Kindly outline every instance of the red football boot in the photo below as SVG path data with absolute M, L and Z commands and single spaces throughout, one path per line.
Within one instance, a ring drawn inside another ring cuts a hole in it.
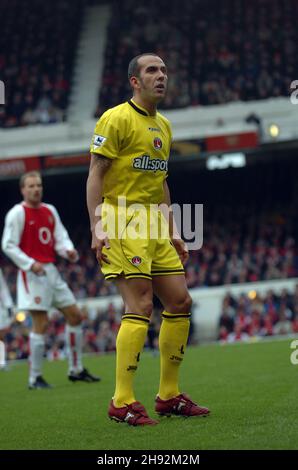
M 158 397 L 156 399 L 155 410 L 159 415 L 164 416 L 178 415 L 186 417 L 198 416 L 202 416 L 206 417 L 210 412 L 208 408 L 202 407 L 197 404 L 190 399 L 186 394 L 181 394 L 177 396 L 168 400 L 163 400 Z
M 150 425 L 154 425 L 158 424 L 158 421 L 151 419 L 148 415 L 144 407 L 141 403 L 137 401 L 119 408 L 115 407 L 112 400 L 110 404 L 108 412 L 108 416 L 113 420 L 120 422 L 125 422 L 130 425 L 135 426 Z

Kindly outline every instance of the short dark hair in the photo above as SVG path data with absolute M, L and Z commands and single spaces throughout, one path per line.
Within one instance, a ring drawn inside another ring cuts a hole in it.
M 128 68 L 128 79 L 130 80 L 131 77 L 135 76 L 139 77 L 140 67 L 138 62 L 139 58 L 140 58 L 144 56 L 154 56 L 159 57 L 156 53 L 150 52 L 146 53 L 143 53 L 136 56 L 130 61 Z
M 39 177 L 41 180 L 41 176 L 40 172 L 36 171 L 31 171 L 24 173 L 20 178 L 19 185 L 20 183 L 20 188 L 23 188 L 25 186 L 25 182 L 28 177 Z

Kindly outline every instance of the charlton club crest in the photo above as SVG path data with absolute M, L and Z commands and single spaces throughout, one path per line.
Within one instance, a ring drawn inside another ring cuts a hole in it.
M 158 150 L 160 150 L 162 147 L 162 142 L 160 138 L 156 137 L 154 140 L 154 148 Z
M 142 261 L 140 257 L 136 256 L 134 257 L 133 257 L 131 261 L 133 265 L 140 265 Z

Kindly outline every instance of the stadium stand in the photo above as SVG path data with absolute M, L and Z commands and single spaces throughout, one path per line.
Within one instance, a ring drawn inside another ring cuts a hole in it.
M 80 27 L 84 2 L 80 0 L 70 2 L 54 0 L 48 3 L 37 0 L 3 0 L 0 6 L 1 26 L 0 49 L 0 78 L 5 84 L 6 106 L 0 106 L 0 127 L 9 128 L 39 123 L 48 124 L 64 121 L 71 83 L 71 78 L 77 43 L 80 31 Z
M 249 340 L 250 338 L 278 336 L 298 333 L 298 284 L 293 292 L 284 289 L 280 295 L 270 290 L 264 296 L 254 292 L 254 296 L 243 294 L 237 297 L 227 293 L 223 300 L 218 326 L 218 340 L 224 342 L 232 342 Z M 98 309 L 92 312 L 92 319 L 89 312 L 83 308 L 84 316 L 83 326 L 84 334 L 84 352 L 93 353 L 101 353 L 115 350 L 116 338 L 121 319 L 121 309 L 117 309 L 111 302 L 107 309 L 102 310 Z M 31 323 L 29 316 L 24 323 L 14 322 L 6 335 L 7 353 L 9 360 L 28 358 L 28 342 Z M 64 333 L 65 323 L 62 314 L 54 313 L 49 322 L 45 354 L 49 360 L 65 359 L 66 355 L 66 350 Z M 160 318 L 157 307 L 154 312 L 150 335 L 148 338 L 146 346 L 153 350 L 157 348 L 156 340 L 160 324 Z M 190 343 L 195 344 L 195 340 L 190 337 Z
M 298 284 L 295 289 L 291 294 L 285 288 L 279 296 L 270 289 L 265 296 L 255 293 L 251 296 L 243 294 L 236 298 L 228 293 L 223 300 L 222 309 L 219 321 L 219 327 L 218 340 L 230 342 L 245 340 L 257 336 L 261 337 L 279 335 L 294 334 L 298 334 Z
M 247 224 L 233 221 L 232 223 L 226 222 L 225 227 L 217 222 L 205 223 L 204 243 L 201 249 L 190 252 L 190 258 L 186 266 L 186 276 L 188 287 L 207 287 L 268 280 L 293 278 L 298 276 L 298 259 L 297 248 L 295 244 L 295 234 L 285 225 L 281 216 L 277 215 L 270 223 L 265 220 L 259 223 L 252 217 Z M 89 246 L 88 241 L 82 240 L 76 245 L 80 254 L 80 263 L 73 265 L 62 259 L 58 263 L 58 268 L 78 299 L 116 294 L 117 290 L 114 283 L 105 281 L 99 269 L 96 259 Z M 15 293 L 16 270 L 7 260 L 1 264 L 13 296 Z M 79 239 L 77 234 L 82 232 L 83 227 L 78 227 L 77 232 L 73 234 L 73 239 Z
M 294 0 L 283 2 L 264 0 L 244 1 L 190 0 L 183 5 L 177 0 L 172 1 L 170 10 L 166 0 L 138 3 L 137 8 L 132 0 L 125 2 L 115 0 L 111 5 L 112 11 L 104 60 L 104 71 L 95 116 L 100 116 L 104 110 L 130 97 L 130 86 L 125 80 L 128 61 L 135 55 L 145 50 L 151 50 L 162 56 L 167 62 L 170 75 L 169 92 L 162 106 L 165 109 L 175 109 L 188 106 L 217 104 L 235 101 L 246 101 L 287 95 L 298 65 L 295 50 L 298 37 L 295 21 L 298 5 Z M 61 1 L 55 0 L 48 5 L 37 1 L 4 0 L 0 6 L 3 27 L 0 42 L 0 79 L 5 82 L 8 107 L 0 107 L 0 126 L 9 128 L 39 123 L 47 124 L 60 122 L 65 119 L 70 94 L 71 80 L 83 13 L 85 6 L 99 2 L 88 0 Z M 163 22 L 158 21 L 163 16 Z
M 170 78 L 168 95 L 161 107 L 171 109 L 197 105 L 211 105 L 241 100 L 246 101 L 288 95 L 290 84 L 298 67 L 295 45 L 298 39 L 298 34 L 295 22 L 298 11 L 297 1 L 291 0 L 286 2 L 261 0 L 228 0 L 221 2 L 214 0 L 190 0 L 181 5 L 180 0 L 172 0 L 170 9 L 167 0 L 154 0 L 149 3 L 142 2 L 137 5 L 131 0 L 125 2 L 115 1 L 109 27 L 102 86 L 95 115 L 100 116 L 104 110 L 130 97 L 130 86 L 122 79 L 126 74 L 127 64 L 132 57 L 143 51 L 153 51 L 162 56 L 168 65 Z

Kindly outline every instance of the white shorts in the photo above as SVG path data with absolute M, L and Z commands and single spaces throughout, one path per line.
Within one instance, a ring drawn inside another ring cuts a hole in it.
M 61 308 L 76 304 L 75 297 L 64 280 L 62 279 L 60 274 L 54 264 L 50 263 L 43 265 L 45 271 L 45 275 L 39 276 L 30 271 L 19 271 L 17 279 L 17 304 L 18 310 L 36 310 L 49 311 L 52 307 L 57 308 Z
M 9 315 L 9 312 L 7 308 L 0 306 L 0 330 L 9 328 L 11 321 L 12 323 L 12 319 Z

